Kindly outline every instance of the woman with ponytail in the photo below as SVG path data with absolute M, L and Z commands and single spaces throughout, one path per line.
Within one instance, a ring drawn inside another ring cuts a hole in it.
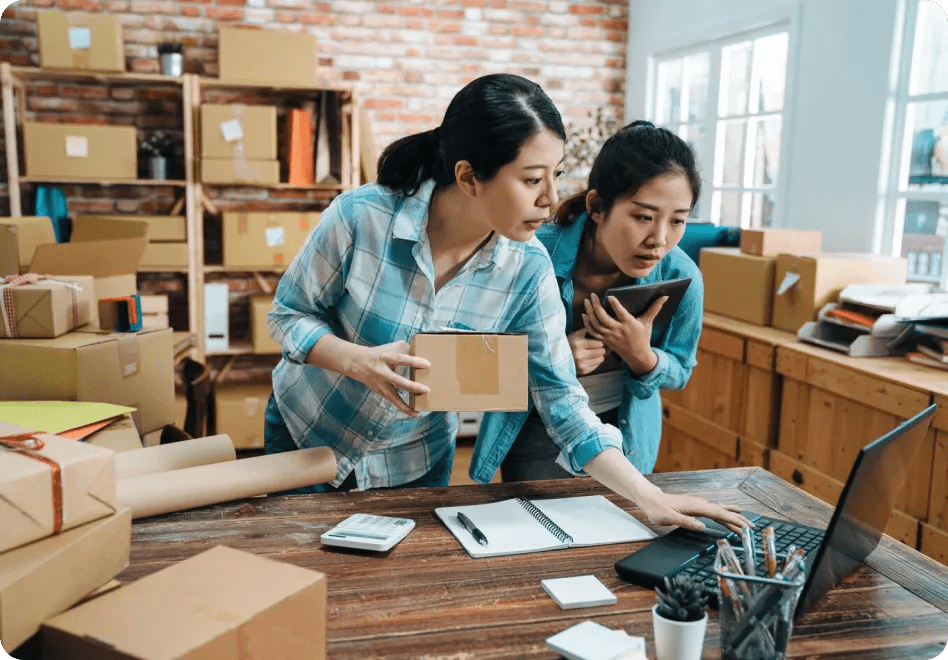
M 577 375 L 590 397 L 590 406 L 602 420 L 622 430 L 624 455 L 643 473 L 650 473 L 656 463 L 662 427 L 660 389 L 682 389 L 688 382 L 695 360 L 703 308 L 703 282 L 698 267 L 677 245 L 683 235 L 686 222 L 700 195 L 700 180 L 693 151 L 680 137 L 647 121 L 632 122 L 605 142 L 590 171 L 587 189 L 563 201 L 555 211 L 554 221 L 536 232 L 551 256 L 566 315 L 566 329 Z M 478 443 L 484 447 L 495 446 L 506 455 L 500 469 L 504 482 L 567 477 L 572 473 L 535 409 L 527 413 L 488 413 L 482 421 Z M 650 283 L 688 277 L 692 281 L 665 334 L 653 337 L 652 324 L 665 299 L 659 299 L 638 319 L 627 312 L 616 299 L 602 300 L 607 287 Z
M 409 341 L 415 333 L 445 329 L 528 334 L 531 393 L 544 419 L 558 429 L 557 439 L 575 472 L 584 470 L 613 490 L 638 503 L 654 522 L 703 528 L 690 514 L 711 516 L 736 528 L 746 522 L 737 512 L 693 497 L 667 495 L 651 484 L 622 456 L 622 435 L 589 410 L 574 371 L 556 280 L 547 252 L 534 236 L 558 202 L 555 183 L 564 155 L 565 132 L 559 112 L 539 86 L 517 75 L 491 74 L 472 81 L 453 98 L 439 128 L 400 139 L 385 149 L 379 160 L 378 181 L 335 197 L 279 282 L 268 329 L 282 347 L 282 359 L 273 372 L 274 391 L 266 409 L 265 448 L 270 453 L 324 445 L 333 449 L 339 466 L 334 480 L 302 492 L 327 492 L 374 488 L 448 485 L 458 418 L 449 412 L 416 412 L 405 402 L 404 393 L 426 394 L 427 387 L 406 377 L 411 368 L 426 369 L 429 361 L 409 355 Z

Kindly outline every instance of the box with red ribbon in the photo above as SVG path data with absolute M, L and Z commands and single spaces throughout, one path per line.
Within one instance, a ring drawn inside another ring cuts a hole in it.
M 115 513 L 116 497 L 114 451 L 49 434 L 35 433 L 16 425 L 0 422 L 0 542 L 1 552 Z
M 94 279 L 90 276 L 47 276 L 34 273 L 0 276 L 0 337 L 49 338 L 57 337 L 89 322 L 92 318 L 92 307 L 94 296 Z

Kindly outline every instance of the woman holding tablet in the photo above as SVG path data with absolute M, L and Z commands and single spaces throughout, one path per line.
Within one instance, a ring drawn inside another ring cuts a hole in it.
M 536 234 L 551 256 L 567 320 L 566 330 L 577 376 L 589 396 L 591 409 L 604 421 L 621 429 L 624 455 L 643 473 L 651 472 L 657 459 L 662 421 L 659 389 L 681 389 L 686 385 L 694 365 L 702 318 L 703 284 L 698 266 L 677 246 L 700 193 L 700 180 L 693 151 L 680 137 L 665 129 L 640 121 L 628 125 L 605 142 L 591 169 L 586 190 L 563 201 L 555 211 L 553 222 L 541 227 Z M 495 451 L 506 453 L 500 469 L 504 481 L 562 478 L 573 474 L 559 447 L 552 440 L 535 408 L 523 413 L 486 413 L 481 424 L 470 475 L 480 481 L 493 476 L 477 473 L 480 456 Z M 665 333 L 652 332 L 652 325 L 667 297 L 658 298 L 640 317 L 633 316 L 613 297 L 603 300 L 604 291 L 612 287 L 660 282 L 688 278 L 692 279 Z

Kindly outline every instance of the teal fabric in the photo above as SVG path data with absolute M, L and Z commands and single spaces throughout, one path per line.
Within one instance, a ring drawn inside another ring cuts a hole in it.
M 68 216 L 67 202 L 64 192 L 59 188 L 50 186 L 38 185 L 36 191 L 34 209 L 34 215 L 40 217 L 50 217 L 53 226 L 55 238 L 58 243 L 68 242 L 71 229 Z

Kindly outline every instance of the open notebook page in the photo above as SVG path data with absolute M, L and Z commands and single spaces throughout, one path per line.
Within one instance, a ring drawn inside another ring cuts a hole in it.
M 590 546 L 639 541 L 655 538 L 656 534 L 635 518 L 601 495 L 548 499 L 533 499 L 532 503 L 574 539 L 570 547 Z
M 515 498 L 486 504 L 436 508 L 435 512 L 442 521 L 473 558 L 535 552 L 568 547 L 544 528 Z M 489 544 L 485 546 L 478 544 L 470 533 L 462 527 L 457 518 L 457 511 L 463 511 L 471 520 L 487 537 Z

